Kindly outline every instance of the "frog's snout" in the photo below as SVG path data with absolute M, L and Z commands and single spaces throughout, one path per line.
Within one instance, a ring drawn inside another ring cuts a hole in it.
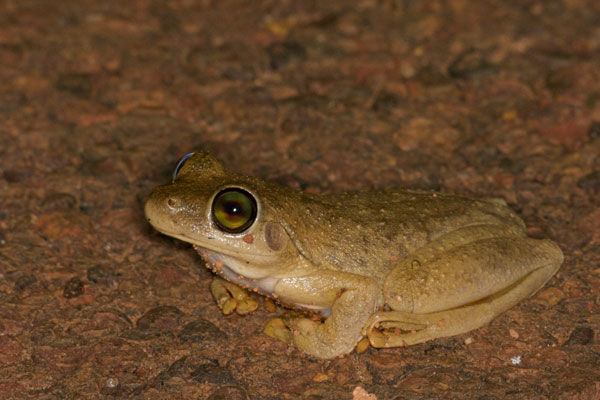
M 153 218 L 156 214 L 155 195 L 154 197 L 155 192 L 153 190 L 147 199 L 144 205 L 144 212 L 146 217 L 148 221 L 152 222 Z
M 154 225 L 154 222 L 167 214 L 173 215 L 178 213 L 182 205 L 181 199 L 176 195 L 169 194 L 157 187 L 150 194 L 144 206 L 144 211 L 147 219 Z

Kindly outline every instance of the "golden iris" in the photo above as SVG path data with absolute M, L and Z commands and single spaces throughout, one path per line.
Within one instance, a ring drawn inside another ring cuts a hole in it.
M 252 195 L 246 191 L 238 188 L 231 188 L 220 191 L 215 197 L 212 204 L 212 212 L 214 220 L 219 229 L 229 233 L 240 233 L 250 227 L 256 218 L 257 210 L 257 206 L 256 201 Z

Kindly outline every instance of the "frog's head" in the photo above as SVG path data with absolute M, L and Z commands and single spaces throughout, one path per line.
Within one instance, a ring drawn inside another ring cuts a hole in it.
M 208 153 L 198 152 L 186 155 L 179 161 L 170 184 L 159 186 L 152 191 L 145 205 L 145 214 L 152 226 L 162 233 L 193 244 L 215 268 L 225 264 L 228 274 L 253 279 L 288 277 L 293 275 L 298 266 L 299 254 L 281 221 L 281 212 L 297 193 L 259 179 L 226 171 L 220 163 Z

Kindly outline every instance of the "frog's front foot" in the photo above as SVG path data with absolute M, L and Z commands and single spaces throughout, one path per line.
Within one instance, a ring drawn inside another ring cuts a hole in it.
M 320 305 L 330 310 L 329 316 L 321 323 L 297 314 L 288 314 L 281 318 L 277 318 L 269 322 L 265 329 L 265 334 L 294 346 L 313 357 L 323 359 L 329 359 L 346 354 L 351 352 L 362 338 L 361 329 L 365 325 L 370 315 L 376 310 L 379 293 L 379 286 L 372 279 L 352 274 L 329 271 L 321 271 L 298 278 L 288 280 L 282 279 L 278 285 L 278 289 L 286 293 L 296 293 L 296 303 Z M 308 292 L 302 291 L 306 288 L 311 288 Z M 321 293 L 318 297 L 315 293 Z
M 244 315 L 256 310 L 258 306 L 258 302 L 251 298 L 245 290 L 236 285 L 221 278 L 215 277 L 211 283 L 210 289 L 219 307 L 224 315 L 230 315 L 234 310 L 237 314 Z
M 351 352 L 353 350 L 355 343 L 348 345 L 347 342 L 330 337 L 324 324 L 304 317 L 291 316 L 285 316 L 282 318 L 275 318 L 269 321 L 265 327 L 264 332 L 269 336 L 293 346 L 306 353 L 316 358 L 327 359 L 335 357 L 339 355 Z

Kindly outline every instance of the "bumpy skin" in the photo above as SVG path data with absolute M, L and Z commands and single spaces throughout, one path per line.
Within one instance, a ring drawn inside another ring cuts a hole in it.
M 210 287 L 224 312 L 231 312 L 239 305 L 242 314 L 253 307 L 229 281 L 274 298 L 287 305 L 319 312 L 328 317 L 321 323 L 299 316 L 272 320 L 265 329 L 267 334 L 291 344 L 314 357 L 326 359 L 350 352 L 365 335 L 374 347 L 401 346 L 461 333 L 479 327 L 543 286 L 562 264 L 563 256 L 557 245 L 550 240 L 535 240 L 525 236 L 523 222 L 499 199 L 474 199 L 438 192 L 401 190 L 344 193 L 332 195 L 316 195 L 300 192 L 255 178 L 226 171 L 219 162 L 207 153 L 196 153 L 185 163 L 173 183 L 154 188 L 145 206 L 147 219 L 160 232 L 194 244 L 214 271 L 228 281 L 218 280 Z M 211 214 L 211 205 L 216 193 L 228 187 L 242 188 L 254 196 L 259 207 L 256 221 L 244 232 L 237 234 L 221 232 Z

